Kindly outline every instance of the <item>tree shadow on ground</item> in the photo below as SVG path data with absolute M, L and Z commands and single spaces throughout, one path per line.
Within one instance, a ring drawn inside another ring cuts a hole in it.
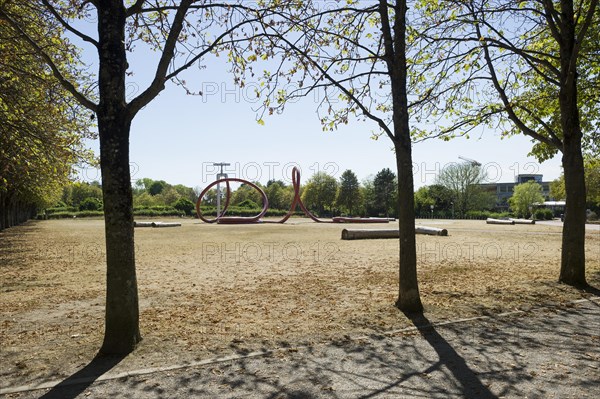
M 582 288 L 581 291 L 587 294 L 593 295 L 599 297 L 600 297 L 600 289 L 597 288 L 591 285 L 587 285 L 589 286 Z M 600 271 L 599 273 L 596 274 L 600 274 Z
M 471 368 L 467 364 L 466 360 L 461 356 L 457 352 L 449 342 L 444 339 L 428 319 L 422 313 L 405 313 L 405 316 L 410 319 L 421 335 L 436 352 L 439 358 L 439 362 L 438 367 L 445 366 L 451 372 L 455 379 L 461 386 L 462 393 L 465 397 L 486 399 L 489 398 L 498 398 L 482 382 Z
M 90 363 L 61 382 L 40 398 L 47 399 L 70 399 L 75 398 L 82 393 L 100 377 L 110 370 L 123 360 L 127 356 L 107 356 L 97 355 Z
M 91 397 L 111 397 L 130 398 L 195 397 L 221 399 L 241 397 L 283 399 L 408 397 L 439 398 L 473 398 L 570 396 L 577 392 L 584 392 L 595 398 L 600 394 L 600 381 L 597 376 L 597 342 L 600 310 L 596 303 L 587 303 L 567 308 L 548 308 L 501 317 L 434 326 L 423 316 L 408 316 L 417 329 L 400 332 L 352 338 L 347 337 L 334 342 L 304 346 L 300 348 L 288 347 L 276 350 L 265 356 L 253 356 L 239 347 L 236 353 L 251 356 L 235 359 L 106 381 L 89 386 L 89 382 L 73 391 L 54 389 L 55 397 L 73 398 L 76 394 L 84 392 Z M 83 370 L 68 379 L 72 382 Z

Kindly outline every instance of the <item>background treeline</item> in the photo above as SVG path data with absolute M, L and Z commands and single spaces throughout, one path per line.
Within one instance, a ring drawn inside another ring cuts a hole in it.
M 556 216 L 551 210 L 538 208 L 533 205 L 544 201 L 541 186 L 533 181 L 516 186 L 510 204 L 509 212 L 499 210 L 495 194 L 484 189 L 480 184 L 486 181 L 486 177 L 477 166 L 464 163 L 449 166 L 441 171 L 434 184 L 419 188 L 415 193 L 415 211 L 418 218 L 447 218 L 484 219 L 488 217 L 534 217 L 538 219 L 549 219 Z M 360 182 L 353 171 L 347 170 L 337 179 L 323 172 L 316 173 L 302 184 L 300 193 L 304 204 L 319 217 L 343 216 L 380 217 L 397 217 L 397 185 L 396 174 L 386 168 Z M 188 187 L 180 184 L 172 185 L 162 180 L 143 179 L 136 180 L 133 186 L 134 198 L 134 215 L 139 216 L 195 216 L 195 206 L 201 187 Z M 39 218 L 57 218 L 102 216 L 102 190 L 99 182 L 72 182 L 63 188 L 60 200 L 40 214 Z M 288 211 L 294 196 L 293 185 L 280 180 L 271 180 L 266 184 L 254 183 L 265 191 L 269 201 L 269 210 L 266 216 L 282 216 Z M 248 185 L 243 184 L 232 189 L 230 204 L 227 215 L 250 216 L 258 214 L 262 208 L 261 194 Z M 590 163 L 586 173 L 591 184 L 588 191 L 588 203 L 592 211 L 597 211 L 600 198 L 594 183 L 600 176 L 597 163 Z M 207 192 L 202 202 L 202 213 L 208 216 L 216 215 L 217 192 L 214 188 Z M 561 176 L 551 186 L 551 195 L 558 200 L 564 198 L 564 180 Z M 225 185 L 222 189 L 222 205 L 225 200 Z M 592 219 L 596 212 L 589 212 Z M 295 213 L 302 215 L 298 208 Z

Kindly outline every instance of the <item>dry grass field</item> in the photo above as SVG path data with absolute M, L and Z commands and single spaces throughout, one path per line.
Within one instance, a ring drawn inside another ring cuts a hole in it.
M 185 218 L 182 228 L 136 228 L 137 265 L 143 341 L 139 348 L 116 367 L 123 370 L 181 363 L 237 351 L 312 343 L 398 329 L 409 325 L 409 320 L 392 305 L 397 297 L 398 240 L 340 241 L 341 229 L 355 226 L 313 223 L 304 219 L 293 219 L 285 225 L 209 225 Z M 35 221 L 0 233 L 0 368 L 1 386 L 18 385 L 35 380 L 70 376 L 92 359 L 101 343 L 103 328 L 104 278 L 104 232 L 102 220 Z M 428 320 L 437 321 L 528 308 L 550 303 L 564 303 L 587 294 L 556 282 L 559 271 L 561 227 L 540 225 L 490 226 L 482 221 L 425 221 L 425 225 L 448 228 L 449 237 L 417 236 L 420 288 Z M 587 231 L 587 281 L 600 289 L 600 231 Z M 396 224 L 369 225 L 364 228 L 394 228 Z

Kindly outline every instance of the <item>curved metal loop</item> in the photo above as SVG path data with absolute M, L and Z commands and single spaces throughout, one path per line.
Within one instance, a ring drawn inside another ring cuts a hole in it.
M 223 178 L 212 183 L 203 190 L 199 196 L 196 205 L 196 211 L 199 218 L 206 223 L 256 223 L 266 214 L 268 207 L 268 199 L 265 192 L 255 184 L 243 179 L 235 178 Z M 231 194 L 230 183 L 231 181 L 246 184 L 257 190 L 261 194 L 263 202 L 263 209 L 258 215 L 250 217 L 226 217 L 225 214 L 229 206 Z M 226 183 L 226 200 L 222 211 L 213 219 L 206 218 L 202 213 L 201 208 L 202 199 L 204 196 L 211 188 L 220 183 Z
M 207 223 L 239 224 L 254 223 L 285 223 L 293 214 L 298 205 L 307 217 L 318 223 L 344 223 L 348 222 L 355 223 L 387 223 L 391 220 L 388 218 L 361 218 L 335 217 L 329 220 L 320 219 L 310 212 L 303 203 L 300 197 L 300 171 L 296 166 L 292 170 L 292 184 L 294 192 L 294 196 L 289 210 L 283 218 L 277 221 L 264 221 L 260 220 L 267 212 L 269 203 L 266 193 L 258 186 L 246 180 L 237 178 L 225 178 L 217 180 L 205 188 L 199 196 L 196 206 L 197 215 L 202 220 Z M 231 181 L 240 182 L 248 185 L 260 192 L 263 202 L 263 209 L 258 215 L 250 217 L 246 217 L 224 216 L 229 206 L 231 193 L 229 182 Z M 218 184 L 223 182 L 227 184 L 226 199 L 223 210 L 213 219 L 209 219 L 204 217 L 201 211 L 200 206 L 202 199 L 209 189 Z

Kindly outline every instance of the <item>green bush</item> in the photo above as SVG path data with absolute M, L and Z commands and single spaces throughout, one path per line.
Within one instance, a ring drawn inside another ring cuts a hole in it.
M 105 214 L 101 211 L 78 211 L 74 212 L 56 212 L 46 215 L 46 219 L 57 219 L 69 218 L 92 217 L 101 217 Z
M 81 201 L 79 205 L 79 211 L 98 211 L 102 209 L 102 202 L 99 198 L 88 197 Z
M 75 215 L 77 217 L 95 217 L 104 216 L 104 212 L 102 211 L 79 211 L 81 212 L 76 212 Z
M 237 205 L 238 208 L 258 209 L 261 209 L 261 207 L 259 207 L 257 203 L 249 199 L 246 199 Z
M 226 216 L 238 216 L 249 217 L 258 215 L 262 210 L 258 208 L 250 209 L 246 208 L 242 208 L 238 206 L 231 206 L 227 208 Z M 269 209 L 265 215 L 265 217 L 277 217 L 286 215 L 288 212 L 288 210 L 274 209 Z M 201 207 L 201 210 L 204 217 L 210 218 L 214 218 L 216 215 L 216 208 L 207 206 L 208 207 Z M 294 215 L 304 215 L 303 212 L 295 212 Z
M 507 218 L 511 217 L 512 215 L 508 212 L 499 212 L 479 211 L 468 211 L 466 214 L 466 219 L 473 219 L 484 220 L 488 218 L 498 219 Z
M 46 209 L 45 212 L 48 215 L 59 212 L 75 212 L 79 210 L 75 207 L 61 206 L 59 207 L 54 207 Z
M 135 211 L 133 212 L 147 210 L 152 210 L 158 212 L 166 211 L 170 211 L 174 209 L 172 206 L 162 205 L 156 205 L 152 206 L 135 206 L 133 210 Z
M 489 215 L 490 218 L 498 219 L 509 218 L 513 216 L 508 212 L 491 212 Z
M 553 219 L 554 215 L 552 210 L 550 209 L 538 209 L 534 212 L 534 216 L 536 220 L 549 220 Z
M 186 198 L 180 198 L 173 204 L 173 208 L 179 210 L 183 212 L 187 215 L 192 215 L 194 212 L 195 208 L 195 204 L 190 200 Z
M 134 216 L 157 217 L 175 216 L 180 217 L 185 216 L 185 212 L 172 208 L 165 210 L 158 210 L 148 209 L 138 210 L 134 211 Z M 45 216 L 48 219 L 79 218 L 84 217 L 100 217 L 105 214 L 101 211 L 79 211 L 77 212 L 56 212 Z M 43 220 L 44 216 L 45 215 L 41 215 L 37 217 Z
M 165 207 L 168 208 L 164 210 L 146 209 L 142 209 L 134 210 L 134 216 L 145 216 L 149 217 L 170 216 L 185 216 L 185 212 L 169 207 Z

